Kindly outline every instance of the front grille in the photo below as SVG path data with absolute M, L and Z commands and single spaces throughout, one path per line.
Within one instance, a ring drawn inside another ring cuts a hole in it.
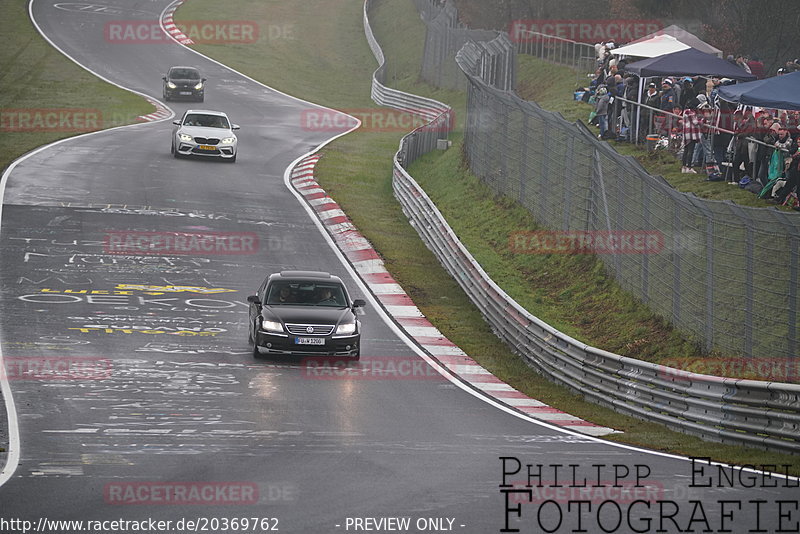
M 219 144 L 220 140 L 221 139 L 215 138 L 194 137 L 194 139 L 196 143 L 200 144 L 209 145 L 215 145 Z
M 294 335 L 329 335 L 333 332 L 335 325 L 318 325 L 296 324 L 287 324 L 286 325 L 288 332 Z M 311 328 L 311 333 L 307 330 Z

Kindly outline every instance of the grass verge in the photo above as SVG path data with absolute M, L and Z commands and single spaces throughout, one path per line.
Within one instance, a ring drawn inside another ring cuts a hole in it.
M 154 112 L 154 107 L 139 96 L 102 81 L 66 58 L 39 35 L 28 17 L 28 0 L 11 0 L 4 3 L 6 8 L 0 24 L 0 34 L 8 37 L 0 51 L 0 110 L 2 117 L 0 128 L 0 168 L 5 168 L 16 158 L 37 147 L 82 132 L 66 131 L 78 127 L 84 132 L 134 123 L 137 116 Z M 30 116 L 29 125 L 24 131 L 14 131 L 21 122 Z M 50 112 L 60 113 L 60 119 L 55 123 L 46 119 Z M 82 117 L 86 119 L 85 126 L 81 123 Z M 79 110 L 76 114 L 65 110 Z
M 544 380 L 497 340 L 475 307 L 420 240 L 393 198 L 391 184 L 391 158 L 403 133 L 361 130 L 329 144 L 317 169 L 317 178 L 382 255 L 387 267 L 433 324 L 486 368 L 521 391 L 565 411 L 624 432 L 609 439 L 660 450 L 696 456 L 708 456 L 729 463 L 788 464 L 800 470 L 800 460 L 793 456 L 707 442 L 588 403 L 568 390 Z M 362 0 L 314 0 L 289 4 L 276 0 L 242 0 L 236 17 L 257 21 L 263 26 L 275 22 L 297 28 L 293 35 L 304 36 L 301 42 L 260 40 L 248 52 L 207 45 L 197 49 L 280 90 L 341 109 L 376 107 L 369 99 L 369 80 L 375 65 L 364 38 L 361 23 Z M 460 229 L 461 238 L 473 236 L 466 245 L 493 269 L 504 260 L 490 246 L 483 251 L 480 244 L 488 239 L 476 220 L 493 218 L 474 215 L 484 209 L 512 224 L 531 224 L 518 209 L 487 194 L 469 173 L 460 167 L 460 150 L 453 149 L 426 157 L 414 168 L 414 176 L 446 201 L 449 216 L 459 210 L 468 230 Z M 396 87 L 446 101 L 453 106 L 460 121 L 464 117 L 465 95 L 432 89 L 416 79 L 425 31 L 410 1 L 383 0 L 374 12 L 373 27 L 390 62 L 388 70 Z M 225 18 L 220 4 L 207 0 L 194 0 L 178 10 L 177 19 Z M 592 259 L 572 258 L 590 278 L 589 286 L 599 290 L 594 304 L 607 314 L 605 299 L 606 283 Z M 530 300 L 552 301 L 553 313 L 567 314 L 563 309 L 582 290 L 549 287 Z M 623 294 L 620 313 L 628 314 L 634 326 L 628 336 L 639 336 L 635 325 L 648 317 L 641 311 L 627 309 L 629 302 Z M 530 290 L 530 273 L 511 281 Z M 671 343 L 686 343 L 667 335 L 661 341 L 665 348 Z M 569 330 L 569 319 L 553 322 Z M 607 331 L 613 335 L 619 329 L 613 326 Z M 505 285 L 502 275 L 495 280 Z

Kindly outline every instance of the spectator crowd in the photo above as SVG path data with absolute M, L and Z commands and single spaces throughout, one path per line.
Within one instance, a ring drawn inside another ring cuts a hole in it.
M 615 42 L 596 44 L 597 68 L 588 87 L 576 91 L 576 97 L 593 105 L 589 123 L 599 125 L 599 137 L 623 142 L 646 141 L 651 147 L 664 146 L 673 148 L 680 156 L 682 173 L 704 175 L 706 180 L 725 182 L 742 187 L 773 203 L 790 204 L 799 211 L 796 190 L 800 184 L 800 112 L 737 106 L 720 98 L 718 92 L 721 87 L 736 82 L 727 78 L 699 76 L 667 77 L 649 81 L 639 104 L 639 77 L 625 71 L 626 61 L 611 55 Z M 766 78 L 765 66 L 758 58 L 742 55 L 728 56 L 727 60 L 760 79 Z M 778 69 L 777 76 L 800 70 L 800 59 L 794 59 Z

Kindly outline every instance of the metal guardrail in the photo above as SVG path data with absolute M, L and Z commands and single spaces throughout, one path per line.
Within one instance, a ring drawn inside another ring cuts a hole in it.
M 453 128 L 454 117 L 452 108 L 438 101 L 390 88 L 384 85 L 386 64 L 384 55 L 372 31 L 369 21 L 368 13 L 372 0 L 365 0 L 363 13 L 366 38 L 379 66 L 373 73 L 371 89 L 371 98 L 378 104 L 421 116 L 430 122 L 416 129 L 401 140 L 400 148 L 396 156 L 396 165 L 408 165 L 414 161 L 420 156 L 436 148 L 438 141 L 446 139 Z
M 697 374 L 625 357 L 586 345 L 544 323 L 524 309 L 495 284 L 462 244 L 432 201 L 403 167 L 411 161 L 410 154 L 417 156 L 433 149 L 428 138 L 420 134 L 423 126 L 403 138 L 393 164 L 393 190 L 404 212 L 423 240 L 478 308 L 498 336 L 545 376 L 571 388 L 591 401 L 629 415 L 662 423 L 671 428 L 711 440 L 800 454 L 800 385 L 725 378 Z M 381 65 L 373 78 L 373 97 L 377 103 L 392 106 L 397 103 L 405 109 L 434 101 L 387 88 L 378 80 L 385 61 L 369 25 L 368 10 L 371 0 L 365 0 L 364 15 L 365 32 L 373 52 Z M 450 115 L 449 106 L 437 102 L 440 113 L 434 120 Z M 437 128 L 439 137 L 447 130 Z

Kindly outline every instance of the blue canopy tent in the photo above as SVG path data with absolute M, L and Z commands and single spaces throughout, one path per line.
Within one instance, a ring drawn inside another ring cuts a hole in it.
M 743 105 L 784 110 L 800 110 L 800 70 L 793 73 L 720 88 L 718 93 L 722 99 Z
M 625 71 L 634 73 L 641 77 L 682 76 L 718 76 L 722 78 L 728 78 L 745 81 L 756 80 L 756 76 L 748 73 L 743 69 L 725 60 L 693 48 L 683 50 L 660 56 L 631 63 L 625 66 Z

